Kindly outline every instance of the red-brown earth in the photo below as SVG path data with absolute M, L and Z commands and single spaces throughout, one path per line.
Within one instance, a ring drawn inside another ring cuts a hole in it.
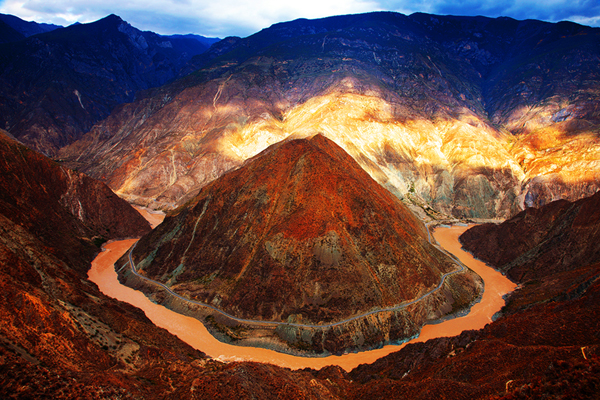
M 238 318 L 266 321 L 290 322 L 309 325 L 338 322 L 374 310 L 398 306 L 426 297 L 398 311 L 384 312 L 332 327 L 297 328 L 282 325 L 276 328 L 277 337 L 299 350 L 338 352 L 351 348 L 366 348 L 386 342 L 405 339 L 415 335 L 424 323 L 467 308 L 481 293 L 481 283 L 477 275 L 468 270 L 447 275 L 442 283 L 442 275 L 461 269 L 452 259 L 429 243 L 426 229 L 401 202 L 378 184 L 341 148 L 320 134 L 308 139 L 292 140 L 272 146 L 240 168 L 224 175 L 204 188 L 194 200 L 175 215 L 169 217 L 154 231 L 140 240 L 133 252 L 133 261 L 145 276 L 163 283 L 186 298 L 212 305 Z M 256 337 L 266 336 L 262 327 L 255 332 L 244 323 L 235 322 L 249 331 L 233 338 L 257 341 Z M 128 273 L 124 280 L 137 287 L 141 279 Z M 158 299 L 162 301 L 164 295 L 160 289 Z M 154 292 L 144 284 L 142 290 Z
M 364 365 L 348 373 L 336 367 L 313 370 L 292 371 L 266 364 L 233 362 L 226 364 L 209 360 L 165 331 L 154 327 L 138 310 L 105 297 L 86 278 L 80 267 L 70 265 L 53 255 L 65 251 L 44 243 L 36 235 L 11 222 L 11 216 L 3 216 L 0 253 L 1 285 L 0 396 L 4 398 L 111 398 L 141 398 L 148 399 L 181 398 L 201 399 L 230 398 L 298 399 L 431 398 L 461 399 L 516 398 L 597 398 L 600 391 L 600 326 L 600 289 L 597 278 L 600 267 L 597 263 L 545 276 L 525 284 L 511 297 L 503 313 L 483 330 L 466 332 L 457 337 L 437 339 L 411 345 L 371 365 Z M 11 190 L 2 190 L 3 200 L 26 192 L 35 185 L 19 186 L 17 179 Z M 47 225 L 52 226 L 59 214 L 38 212 L 31 203 L 31 218 L 45 217 Z M 598 209 L 590 209 L 588 215 L 591 221 L 598 216 Z M 134 348 L 130 357 L 120 351 Z
M 529 208 L 501 224 L 482 224 L 470 230 L 460 237 L 461 243 L 478 257 L 501 271 L 514 281 L 520 283 L 567 271 L 590 264 L 600 262 L 600 224 L 600 192 L 592 196 L 575 202 L 557 201 L 540 208 Z

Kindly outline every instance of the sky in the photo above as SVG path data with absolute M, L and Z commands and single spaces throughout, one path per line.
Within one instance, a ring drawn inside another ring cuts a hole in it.
M 374 11 L 395 11 L 408 15 L 417 12 L 445 15 L 485 16 L 490 17 L 508 16 L 517 19 L 536 19 L 552 22 L 567 20 L 590 26 L 600 27 L 600 1 L 594 0 L 388 0 L 158 0 L 0 0 L 0 13 L 16 15 L 24 20 L 56 24 L 66 26 L 76 22 L 85 23 L 95 21 L 111 14 L 116 14 L 136 28 L 166 35 L 193 33 L 209 37 L 248 36 L 275 23 L 289 21 L 301 18 L 319 18 L 336 15 L 353 14 Z

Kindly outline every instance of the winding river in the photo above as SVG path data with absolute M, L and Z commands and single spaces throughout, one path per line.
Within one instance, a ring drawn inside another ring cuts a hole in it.
M 337 365 L 348 371 L 364 363 L 371 363 L 384 356 L 400 349 L 405 345 L 389 345 L 379 349 L 355 353 L 350 353 L 339 356 L 315 357 L 300 357 L 276 352 L 268 349 L 237 346 L 220 342 L 211 335 L 200 321 L 174 312 L 160 305 L 153 303 L 141 292 L 134 290 L 119 283 L 114 267 L 116 260 L 135 244 L 136 239 L 108 242 L 100 254 L 96 257 L 88 274 L 90 280 L 96 284 L 104 294 L 133 305 L 142 309 L 154 324 L 167 330 L 195 348 L 201 350 L 209 356 L 222 361 L 252 361 L 273 364 L 293 369 L 311 368 L 318 369 L 330 365 Z M 466 316 L 424 326 L 419 337 L 407 343 L 425 341 L 432 338 L 458 335 L 465 330 L 481 328 L 491 321 L 491 317 L 504 305 L 503 295 L 512 291 L 516 286 L 501 274 L 461 249 L 458 238 L 468 227 L 464 226 L 454 226 L 450 228 L 437 228 L 432 235 L 444 249 L 458 257 L 462 262 L 481 276 L 485 283 L 485 290 L 480 302 L 474 305 Z M 150 221 L 153 227 L 160 222 L 160 216 L 140 210 Z

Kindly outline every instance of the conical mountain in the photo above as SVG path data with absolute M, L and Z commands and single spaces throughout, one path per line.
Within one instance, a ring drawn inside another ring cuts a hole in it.
M 318 135 L 308 139 L 291 140 L 270 147 L 238 169 L 226 174 L 204 188 L 188 207 L 140 240 L 132 255 L 135 263 L 145 276 L 165 284 L 177 293 L 194 300 L 210 304 L 236 317 L 264 321 L 298 321 L 309 324 L 338 322 L 373 310 L 394 307 L 416 300 L 437 288 L 446 273 L 460 269 L 450 258 L 429 243 L 426 228 L 392 195 L 377 183 L 342 149 L 324 136 Z M 413 335 L 428 318 L 437 318 L 453 309 L 466 306 L 477 296 L 478 286 L 473 275 L 461 273 L 444 280 L 443 288 L 429 297 L 438 299 L 419 309 L 417 315 L 408 315 L 407 331 L 401 334 Z

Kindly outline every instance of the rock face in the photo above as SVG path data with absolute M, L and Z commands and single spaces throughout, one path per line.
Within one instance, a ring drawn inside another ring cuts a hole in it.
M 553 202 L 541 208 L 529 208 L 501 224 L 484 224 L 473 228 L 463 234 L 460 239 L 462 244 L 479 258 L 492 265 L 504 273 L 513 281 L 522 282 L 573 270 L 582 266 L 600 262 L 600 192 L 592 196 L 572 203 L 564 200 Z
M 133 253 L 134 262 L 147 277 L 164 283 L 186 298 L 213 305 L 239 318 L 266 321 L 292 322 L 309 325 L 338 322 L 376 309 L 385 309 L 426 298 L 398 313 L 391 313 L 380 334 L 391 340 L 407 338 L 415 334 L 423 323 L 466 307 L 478 297 L 480 281 L 474 274 L 467 271 L 442 279 L 443 275 L 461 269 L 451 259 L 428 242 L 426 229 L 401 202 L 370 178 L 350 156 L 324 136 L 318 135 L 310 139 L 294 140 L 272 146 L 236 170 L 226 174 L 204 188 L 196 198 L 176 215 L 166 219 L 155 231 L 141 239 Z M 328 337 L 326 343 L 301 343 L 318 351 L 342 351 L 345 347 L 362 345 L 343 341 L 344 332 L 335 342 Z M 361 324 L 369 326 L 369 318 L 365 317 Z M 355 336 L 367 335 L 358 328 Z M 439 284 L 443 288 L 429 295 Z M 371 338 L 365 346 L 376 345 Z M 284 335 L 283 340 L 288 341 L 289 332 Z
M 55 155 L 58 149 L 78 139 L 97 122 L 107 117 L 117 105 L 132 101 L 139 91 L 164 84 L 178 75 L 180 70 L 191 57 L 207 49 L 208 45 L 192 38 L 165 38 L 150 32 L 141 32 L 116 16 L 112 15 L 94 23 L 75 25 L 38 34 L 23 40 L 13 40 L 0 46 L 0 103 L 1 127 L 30 147 L 47 155 Z
M 599 29 L 567 23 L 551 24 L 538 21 L 437 16 L 420 14 L 373 13 L 277 24 L 247 38 L 228 38 L 191 62 L 199 70 L 110 115 L 79 142 L 60 153 L 69 164 L 105 181 L 121 196 L 139 204 L 171 210 L 191 199 L 204 185 L 274 143 L 289 137 L 307 137 L 318 131 L 345 149 L 372 177 L 402 199 L 422 207 L 421 217 L 508 218 L 529 205 L 541 205 L 559 198 L 572 200 L 592 194 L 599 189 L 598 91 L 600 77 L 597 66 Z

